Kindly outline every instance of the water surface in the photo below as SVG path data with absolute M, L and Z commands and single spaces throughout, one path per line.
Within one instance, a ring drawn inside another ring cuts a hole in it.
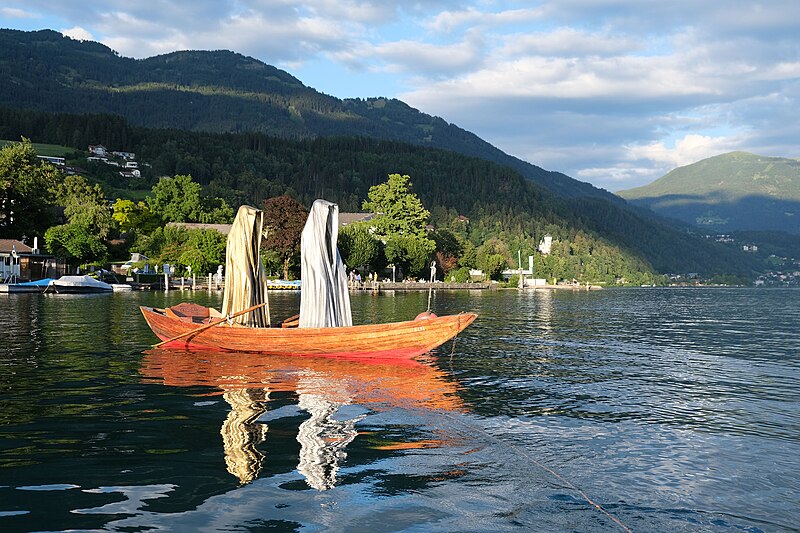
M 122 293 L 107 295 L 3 295 L 0 335 L 0 531 L 173 530 L 222 531 L 498 531 L 521 530 L 578 531 L 791 531 L 800 524 L 800 290 L 691 289 L 555 292 L 438 292 L 432 301 L 435 313 L 477 311 L 480 318 L 454 341 L 413 363 L 397 366 L 359 364 L 321 359 L 266 358 L 244 354 L 182 353 L 147 349 L 156 340 L 138 313 L 137 305 L 170 305 L 189 298 L 203 304 L 219 305 L 219 293 Z M 353 294 L 354 322 L 408 320 L 427 306 L 427 293 L 389 295 Z M 296 313 L 298 293 L 270 293 L 275 320 Z

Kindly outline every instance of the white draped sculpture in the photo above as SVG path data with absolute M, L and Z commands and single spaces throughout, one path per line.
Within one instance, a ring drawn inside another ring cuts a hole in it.
M 352 325 L 351 310 L 345 268 L 337 247 L 338 227 L 338 205 L 319 199 L 313 204 L 307 221 L 301 235 L 301 278 L 302 282 L 299 327 L 304 328 L 339 327 Z

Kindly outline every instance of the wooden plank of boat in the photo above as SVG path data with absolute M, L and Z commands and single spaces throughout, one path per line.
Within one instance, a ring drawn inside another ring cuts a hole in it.
M 145 319 L 152 330 L 160 339 L 166 340 L 185 335 L 182 339 L 164 345 L 175 348 L 191 348 L 247 352 L 275 355 L 318 356 L 331 356 L 345 358 L 363 358 L 382 359 L 411 358 L 432 350 L 460 333 L 478 317 L 475 313 L 466 313 L 401 322 L 333 328 L 250 328 L 237 325 L 222 324 L 185 336 L 199 325 L 188 317 L 180 318 L 167 316 L 164 311 L 142 306 L 141 310 Z

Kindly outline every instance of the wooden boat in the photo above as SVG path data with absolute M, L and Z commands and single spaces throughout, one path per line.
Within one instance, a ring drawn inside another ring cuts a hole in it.
M 228 237 L 226 247 L 225 287 L 221 312 L 195 304 L 186 303 L 164 309 L 141 306 L 141 311 L 150 329 L 163 341 L 156 346 L 257 353 L 281 356 L 323 356 L 357 360 L 409 359 L 430 351 L 454 337 L 473 322 L 478 315 L 471 313 L 439 317 L 429 312 L 422 313 L 413 320 L 403 322 L 353 326 L 344 264 L 336 245 L 338 230 L 338 205 L 319 199 L 314 202 L 301 236 L 301 275 L 303 279 L 300 303 L 300 314 L 287 320 L 279 327 L 270 327 L 266 278 L 260 258 L 264 213 L 250 206 L 240 206 Z
M 221 323 L 208 327 L 204 327 L 221 319 L 210 317 L 213 313 L 207 308 L 194 304 L 181 304 L 171 308 L 163 309 L 141 306 L 141 312 L 152 331 L 163 341 L 183 336 L 164 345 L 169 348 L 205 349 L 287 356 L 323 356 L 347 359 L 406 359 L 415 357 L 436 348 L 454 337 L 472 323 L 478 317 L 474 312 L 440 317 L 425 312 L 412 321 L 343 327 L 313 328 L 279 327 L 249 327 L 236 324 Z

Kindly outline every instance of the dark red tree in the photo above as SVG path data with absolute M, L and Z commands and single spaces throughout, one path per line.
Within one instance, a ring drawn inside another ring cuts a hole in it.
M 263 204 L 263 209 L 265 216 L 265 226 L 266 236 L 264 244 L 266 248 L 275 251 L 283 261 L 283 278 L 288 280 L 288 273 L 292 258 L 299 254 L 301 234 L 308 215 L 308 210 L 298 201 L 287 195 L 266 199 Z

